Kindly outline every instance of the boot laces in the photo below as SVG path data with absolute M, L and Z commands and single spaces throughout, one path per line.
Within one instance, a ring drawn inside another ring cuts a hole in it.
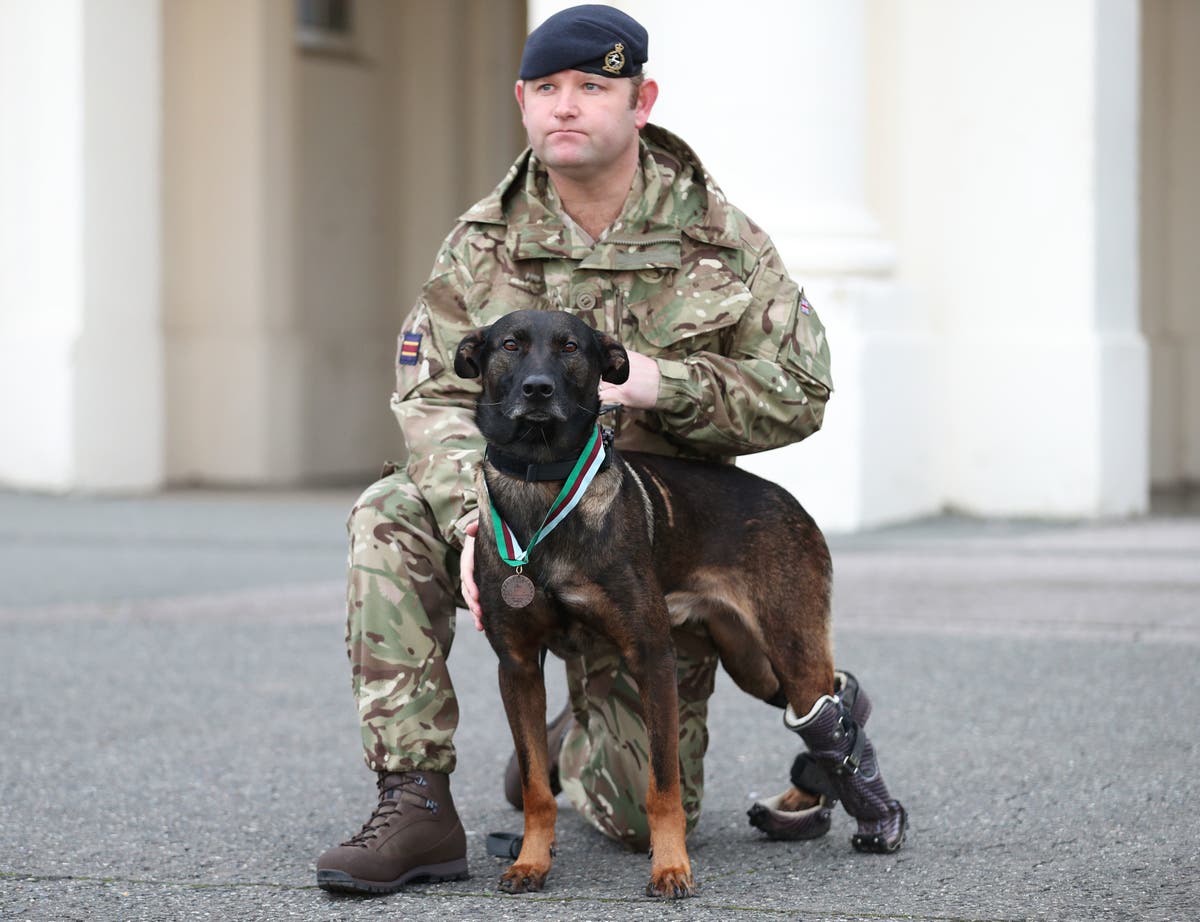
M 423 775 L 418 773 L 400 773 L 398 781 L 392 781 L 385 790 L 384 786 L 385 780 L 382 775 L 377 783 L 380 793 L 379 800 L 370 817 L 359 832 L 342 844 L 346 846 L 367 847 L 368 843 L 379 835 L 394 814 L 402 813 L 405 805 L 401 794 L 408 793 L 423 799 L 423 803 L 417 804 L 412 801 L 408 802 L 407 806 L 419 806 L 437 813 L 438 803 L 426 797 L 423 789 L 427 787 L 428 783 Z

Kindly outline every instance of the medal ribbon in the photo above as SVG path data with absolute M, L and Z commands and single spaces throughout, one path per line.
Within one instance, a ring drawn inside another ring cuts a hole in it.
M 528 548 L 522 548 L 508 525 L 501 519 L 489 494 L 488 500 L 498 552 L 503 560 L 512 567 L 519 567 L 525 565 L 534 546 L 546 537 L 577 505 L 602 465 L 606 455 L 599 425 L 597 425 L 574 467 L 539 527 L 532 536 Z

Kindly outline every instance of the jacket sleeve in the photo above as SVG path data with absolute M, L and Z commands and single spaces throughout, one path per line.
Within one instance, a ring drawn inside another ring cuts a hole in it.
M 477 500 L 474 471 L 482 455 L 483 443 L 474 421 L 474 405 L 479 386 L 476 381 L 457 377 L 452 366 L 458 342 L 474 327 L 467 314 L 465 296 L 471 280 L 450 247 L 443 246 L 431 276 L 403 327 L 397 364 L 397 388 L 390 405 L 400 425 L 407 449 L 406 471 L 429 505 L 443 539 L 457 547 L 462 545 L 463 527 L 476 518 Z
M 826 403 L 832 391 L 829 351 L 823 327 L 807 299 L 789 276 L 772 244 L 768 244 L 747 280 L 752 299 L 730 335 L 728 354 L 700 351 L 679 360 L 657 358 L 661 379 L 656 410 L 668 431 L 706 453 L 720 455 L 749 454 L 800 441 L 820 428 Z

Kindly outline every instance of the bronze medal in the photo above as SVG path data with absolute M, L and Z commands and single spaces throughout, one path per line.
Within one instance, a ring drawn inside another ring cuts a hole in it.
M 520 573 L 516 573 L 506 578 L 501 585 L 501 595 L 506 604 L 513 608 L 522 608 L 527 606 L 533 601 L 535 594 L 535 587 L 533 582 L 527 577 Z

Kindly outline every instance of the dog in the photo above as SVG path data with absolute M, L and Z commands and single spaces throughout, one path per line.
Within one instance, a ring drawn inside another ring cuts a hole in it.
M 574 508 L 548 533 L 547 512 L 559 501 L 568 468 L 582 469 L 581 452 L 598 439 L 599 382 L 624 383 L 629 375 L 628 353 L 616 339 L 561 311 L 519 311 L 462 338 L 453 365 L 459 377 L 481 379 L 474 418 L 489 447 L 477 475 L 481 510 L 475 565 L 486 636 L 499 658 L 499 685 L 520 766 L 525 817 L 522 850 L 501 878 L 500 889 L 513 893 L 541 890 L 551 867 L 557 806 L 549 785 L 542 651 L 576 655 L 602 636 L 619 649 L 639 689 L 650 748 L 650 778 L 646 795 L 652 858 L 648 895 L 672 898 L 692 895 L 695 887 L 686 845 L 678 766 L 678 710 L 672 624 L 703 621 L 716 644 L 723 667 L 742 690 L 803 716 L 836 691 L 830 627 L 832 566 L 826 541 L 815 522 L 786 490 L 730 465 L 608 450 Z M 533 545 L 516 568 L 504 533 Z M 541 470 L 558 479 L 531 479 Z

